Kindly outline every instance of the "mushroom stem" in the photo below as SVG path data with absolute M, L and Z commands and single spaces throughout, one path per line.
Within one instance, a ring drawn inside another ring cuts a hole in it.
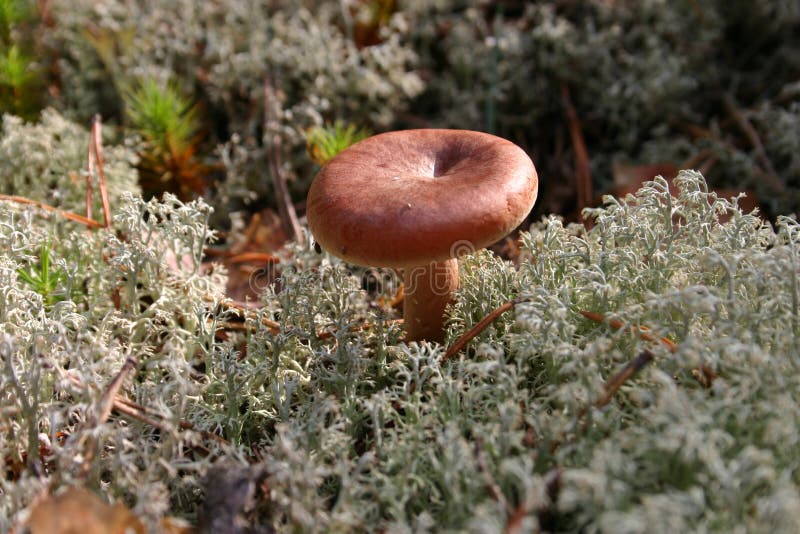
M 446 306 L 452 301 L 452 294 L 457 289 L 459 282 L 458 264 L 456 259 L 449 259 L 444 261 L 431 263 L 427 265 L 405 269 L 404 274 L 405 297 L 404 304 L 404 321 L 407 341 L 419 341 L 424 340 L 441 342 L 444 338 L 444 315 Z

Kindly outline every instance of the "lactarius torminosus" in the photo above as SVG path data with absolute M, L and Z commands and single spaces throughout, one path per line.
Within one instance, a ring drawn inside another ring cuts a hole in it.
M 537 197 L 538 179 L 533 163 L 522 149 L 505 139 L 474 131 L 434 129 L 419 129 L 380 134 L 356 143 L 329 161 L 316 176 L 309 191 L 307 203 L 308 225 L 317 242 L 326 250 L 352 264 L 402 269 L 405 290 L 404 319 L 407 340 L 442 341 L 444 333 L 444 311 L 459 283 L 457 256 L 490 245 L 507 235 L 527 216 Z

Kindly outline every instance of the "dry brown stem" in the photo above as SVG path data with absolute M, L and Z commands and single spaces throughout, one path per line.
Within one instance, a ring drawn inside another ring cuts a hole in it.
M 676 344 L 668 338 L 655 335 L 647 326 L 639 326 L 631 325 L 627 327 L 630 332 L 642 339 L 648 341 L 660 343 L 664 346 L 671 352 L 675 352 L 677 348 Z M 607 324 L 616 330 L 618 330 L 626 327 L 625 323 L 617 319 L 607 319 L 598 313 L 581 310 L 581 315 L 595 322 Z
M 568 85 L 562 81 L 561 86 L 563 103 L 566 109 L 568 124 L 573 147 L 575 166 L 575 174 L 577 198 L 577 211 L 580 214 L 584 208 L 591 206 L 593 201 L 592 182 L 590 165 L 590 161 L 580 122 L 575 108 L 571 101 L 570 93 Z
M 273 80 L 269 77 L 265 77 L 263 90 L 264 98 L 264 133 L 269 149 L 269 166 L 281 220 L 286 234 L 293 237 L 296 242 L 300 244 L 304 243 L 304 237 L 288 188 L 286 178 L 282 170 L 282 141 L 279 135 L 275 133 L 268 133 L 274 131 L 279 121 L 280 103 Z
M 492 311 L 461 336 L 448 348 L 443 357 L 443 361 L 449 360 L 459 352 L 473 339 L 504 313 L 511 309 L 524 300 L 523 298 L 517 298 L 505 303 Z
M 101 425 L 106 422 L 112 411 L 115 399 L 126 377 L 135 371 L 137 360 L 134 356 L 128 356 L 123 364 L 121 369 L 108 385 L 97 404 L 94 415 L 87 420 L 87 425 L 95 427 Z M 97 454 L 98 447 L 98 443 L 97 439 L 91 439 L 85 451 L 81 468 L 81 474 L 84 478 L 88 477 L 92 462 Z M 86 438 L 87 434 L 83 434 L 82 440 Z
M 50 213 L 54 213 L 69 220 L 80 223 L 90 228 L 101 228 L 102 224 L 95 221 L 84 216 L 60 209 L 38 201 L 14 195 L 10 195 L 0 194 L 0 200 L 35 206 Z
M 90 162 L 93 157 L 98 175 L 98 186 L 100 193 L 104 219 L 104 227 L 110 227 L 111 223 L 110 212 L 110 205 L 108 197 L 107 182 L 104 170 L 102 151 L 101 119 L 100 115 L 95 115 L 93 121 L 90 136 L 90 148 L 89 152 Z M 92 178 L 90 174 L 89 180 Z
M 616 393 L 624 383 L 639 371 L 647 364 L 654 359 L 654 355 L 649 350 L 644 350 L 635 358 L 605 384 L 605 392 L 595 403 L 595 407 L 599 408 L 608 404 Z
M 85 203 L 86 216 L 81 215 L 57 208 L 44 203 L 21 196 L 0 194 L 0 200 L 35 206 L 41 209 L 58 215 L 72 221 L 80 223 L 90 228 L 108 228 L 110 224 L 110 204 L 108 198 L 107 184 L 103 166 L 102 154 L 101 123 L 100 117 L 96 114 L 91 127 L 87 157 L 86 204 Z M 98 187 L 100 191 L 104 218 L 104 222 L 100 223 L 92 219 L 92 212 L 91 203 L 93 194 L 92 177 L 96 169 L 98 174 Z
M 763 168 L 762 176 L 774 191 L 778 193 L 786 193 L 786 186 L 783 181 L 778 175 L 771 161 L 767 155 L 759 135 L 756 129 L 737 105 L 732 95 L 727 93 L 723 96 L 723 101 L 727 111 L 740 129 L 744 133 L 755 152 L 756 157 Z

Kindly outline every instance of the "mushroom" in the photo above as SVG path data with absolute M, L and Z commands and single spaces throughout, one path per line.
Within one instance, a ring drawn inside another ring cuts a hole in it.
M 418 129 L 383 133 L 356 143 L 329 161 L 316 176 L 309 190 L 307 201 L 308 225 L 317 242 L 326 250 L 352 264 L 402 269 L 405 289 L 404 320 L 407 340 L 442 341 L 444 336 L 444 312 L 460 282 L 456 257 L 489 245 L 506 236 L 527 216 L 537 197 L 538 179 L 533 163 L 522 149 L 505 139 L 475 131 L 435 129 Z

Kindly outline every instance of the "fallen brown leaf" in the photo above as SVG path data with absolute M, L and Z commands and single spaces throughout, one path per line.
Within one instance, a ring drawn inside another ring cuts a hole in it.
M 59 495 L 46 497 L 33 505 L 26 527 L 31 534 L 123 534 L 132 532 L 142 534 L 146 532 L 144 525 L 126 506 L 120 503 L 109 505 L 94 494 L 83 488 L 71 487 Z

